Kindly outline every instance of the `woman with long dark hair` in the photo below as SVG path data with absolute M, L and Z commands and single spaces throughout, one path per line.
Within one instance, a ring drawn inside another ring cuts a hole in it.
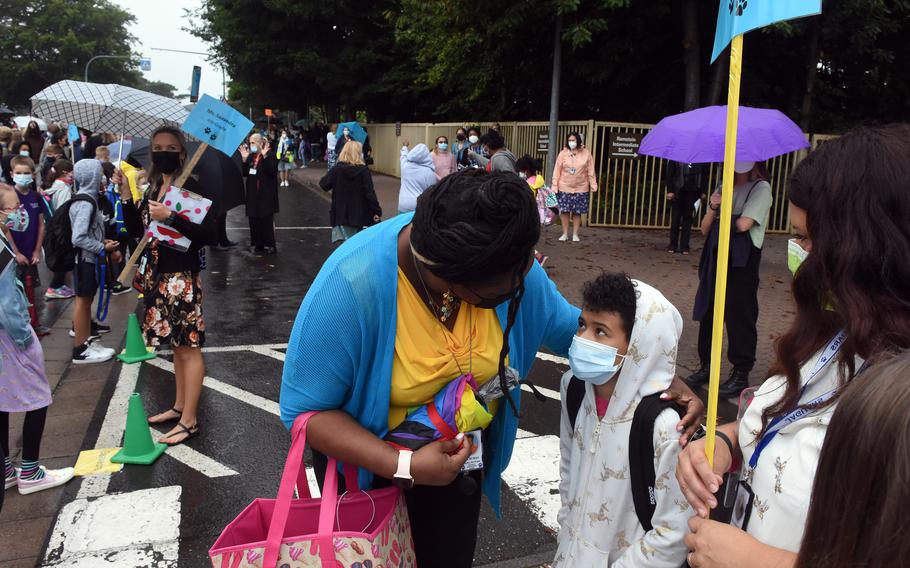
M 832 413 L 839 400 L 859 395 L 869 380 L 844 388 L 867 369 L 873 368 L 889 355 L 910 347 L 910 206 L 905 180 L 910 178 L 910 126 L 863 128 L 828 142 L 810 154 L 791 175 L 789 189 L 791 224 L 794 238 L 789 242 L 788 261 L 795 274 L 792 287 L 797 313 L 791 327 L 776 343 L 776 362 L 739 421 L 719 427 L 713 469 L 708 466 L 703 439 L 692 443 L 680 454 L 676 474 L 687 500 L 702 518 L 716 503 L 715 492 L 734 460 L 740 457 L 744 470 L 739 484 L 740 528 L 696 517 L 690 521 L 690 565 L 694 567 L 793 565 L 802 540 L 812 487 Z M 835 496 L 839 507 L 845 505 L 844 494 Z M 865 457 L 855 454 L 854 458 L 865 466 Z
M 23 132 L 23 140 L 27 142 L 29 147 L 31 159 L 37 164 L 41 163 L 39 160 L 45 140 L 37 121 L 31 120 Z
M 178 128 L 163 125 L 150 136 L 151 165 L 147 177 L 149 185 L 140 204 L 133 203 L 129 187 L 122 187 L 119 192 L 123 207 L 124 220 L 132 238 L 139 238 L 153 220 L 175 230 L 191 240 L 189 248 L 184 251 L 166 245 L 155 239 L 150 240 L 136 276 L 135 284 L 144 294 L 144 313 L 141 321 L 146 343 L 155 347 L 168 345 L 173 349 L 176 387 L 174 403 L 171 408 L 150 417 L 149 424 L 177 423 L 159 440 L 170 445 L 182 444 L 199 433 L 198 406 L 205 370 L 202 348 L 205 342 L 205 326 L 202 308 L 203 296 L 200 261 L 200 248 L 217 242 L 217 203 L 199 225 L 180 216 L 164 203 L 164 197 L 171 186 L 180 176 L 187 158 L 185 138 Z M 190 176 L 181 188 L 204 196 L 202 186 Z M 126 180 L 118 170 L 113 179 L 115 184 L 122 185 Z
M 907 411 L 910 406 L 910 350 L 879 364 L 851 384 L 839 403 L 831 420 L 819 460 L 804 536 L 796 568 L 849 568 L 859 566 L 898 568 L 910 566 L 910 541 L 906 538 L 910 525 L 906 508 L 910 498 L 910 422 Z
M 302 412 L 323 411 L 308 422 L 308 440 L 313 448 L 317 477 L 323 477 L 327 455 L 360 468 L 361 487 L 397 485 L 404 487 L 417 555 L 421 568 L 472 566 L 482 490 L 495 510 L 500 508 L 500 475 L 508 464 L 516 434 L 519 399 L 515 378 L 526 377 L 541 346 L 565 355 L 577 327 L 579 310 L 567 303 L 532 256 L 541 229 L 536 204 L 527 184 L 516 175 L 470 169 L 447 176 L 420 196 L 414 214 L 403 214 L 366 230 L 333 253 L 306 294 L 292 330 L 283 375 L 280 402 L 282 420 L 289 427 Z M 410 409 L 428 404 L 450 382 L 470 374 L 480 390 L 496 386 L 501 398 L 491 393 L 482 412 L 489 419 L 483 425 L 484 471 L 460 471 L 471 450 L 454 440 L 430 442 L 416 450 L 398 449 L 383 439 L 406 420 Z

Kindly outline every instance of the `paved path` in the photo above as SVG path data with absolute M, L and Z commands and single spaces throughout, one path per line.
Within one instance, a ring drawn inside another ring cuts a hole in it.
M 207 328 L 206 375 L 201 420 L 203 435 L 180 448 L 170 449 L 154 466 L 127 466 L 119 474 L 78 480 L 55 492 L 24 498 L 12 494 L 0 518 L 0 566 L 34 566 L 37 561 L 49 566 L 208 566 L 207 551 L 223 527 L 254 498 L 274 496 L 288 446 L 288 434 L 276 416 L 284 349 L 299 303 L 332 247 L 329 242 L 328 200 L 312 187 L 322 172 L 315 168 L 295 171 L 293 186 L 281 189 L 281 214 L 277 217 L 279 255 L 260 257 L 244 247 L 231 252 L 211 252 L 205 278 Z M 512 464 L 503 477 L 505 521 L 497 521 L 486 505 L 482 514 L 476 564 L 537 565 L 555 548 L 555 517 L 558 504 L 558 379 L 566 368 L 565 361 L 542 353 L 531 377 L 548 398 L 542 403 L 523 392 L 524 417 Z M 150 414 L 172 404 L 173 368 L 169 354 L 141 365 L 70 369 L 61 381 L 55 408 L 79 411 L 79 420 L 64 420 L 46 437 L 46 449 L 66 439 L 78 449 L 119 445 L 129 393 L 139 391 Z M 540 248 L 552 257 L 547 269 L 568 299 L 578 302 L 581 282 L 602 268 L 621 269 L 664 290 L 685 315 L 691 310 L 697 257 L 669 256 L 663 249 L 663 234 L 649 232 L 585 229 L 582 244 L 557 243 L 557 228 L 546 228 Z M 779 332 L 789 319 L 784 238 L 769 238 L 761 290 L 762 312 L 759 368 L 768 366 L 771 335 Z M 385 214 L 394 213 L 398 186 L 396 178 L 373 176 Z M 681 354 L 681 374 L 693 368 L 695 327 L 687 323 Z M 232 238 L 245 244 L 249 239 L 242 207 L 229 215 Z M 41 513 L 30 525 L 12 522 L 26 510 Z M 125 305 L 115 318 L 125 317 L 136 297 L 117 298 Z M 57 459 L 49 464 L 72 463 L 74 449 Z M 65 398 L 63 389 L 72 389 L 74 399 Z M 24 542 L 39 543 L 28 553 Z

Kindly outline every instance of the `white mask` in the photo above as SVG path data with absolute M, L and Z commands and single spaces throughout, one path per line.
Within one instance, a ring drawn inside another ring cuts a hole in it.
M 524 180 L 526 180 L 528 176 L 527 175 L 525 172 L 519 172 L 519 177 Z
M 577 148 L 577 142 L 573 140 L 572 140 L 568 142 L 568 147 L 573 150 Z
M 736 161 L 734 167 L 734 171 L 737 173 L 742 174 L 750 172 L 754 168 L 755 162 L 747 161 Z
M 478 142 L 479 138 L 475 135 L 472 135 L 468 138 L 471 144 L 475 144 Z

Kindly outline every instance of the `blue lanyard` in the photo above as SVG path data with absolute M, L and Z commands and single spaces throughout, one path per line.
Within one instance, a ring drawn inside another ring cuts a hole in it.
M 107 271 L 106 256 L 103 250 L 97 260 L 96 265 L 97 275 L 99 286 L 99 292 L 98 303 L 96 309 L 96 319 L 102 322 L 106 320 L 111 296 L 111 291 L 107 287 Z
M 754 470 L 763 451 L 783 428 L 798 421 L 811 413 L 814 406 L 831 399 L 836 393 L 838 389 L 837 387 L 809 401 L 805 404 L 799 404 L 797 408 L 785 415 L 774 418 L 769 424 L 765 433 L 759 441 L 749 460 L 749 467 Z M 801 390 L 800 401 L 802 396 L 815 379 L 835 358 L 847 337 L 846 332 L 842 331 L 831 340 L 816 363 L 815 367 Z

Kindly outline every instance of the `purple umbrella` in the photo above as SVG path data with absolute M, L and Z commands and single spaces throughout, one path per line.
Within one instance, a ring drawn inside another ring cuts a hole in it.
M 645 136 L 638 151 L 639 154 L 659 157 L 683 163 L 724 162 L 725 135 L 727 106 L 711 106 L 664 118 Z M 740 107 L 739 111 L 736 159 L 740 161 L 763 161 L 784 154 L 810 147 L 807 138 L 798 126 L 779 110 Z

